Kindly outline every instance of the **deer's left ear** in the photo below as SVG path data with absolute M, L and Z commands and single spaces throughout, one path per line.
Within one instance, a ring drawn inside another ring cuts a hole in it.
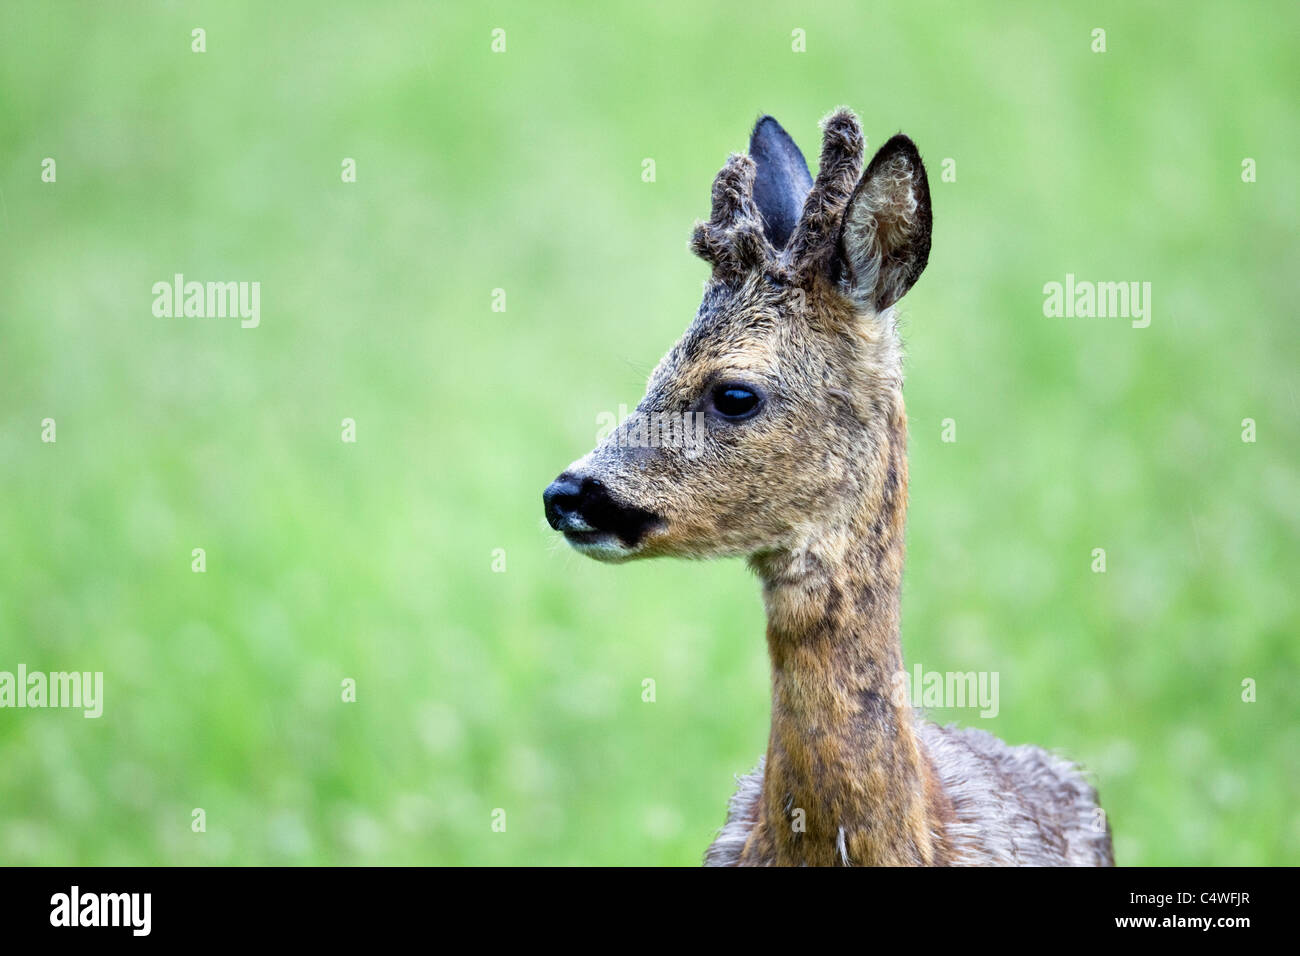
M 799 220 L 805 199 L 813 184 L 804 157 L 792 139 L 774 118 L 764 115 L 757 123 L 751 135 L 749 153 L 756 165 L 756 176 L 753 190 L 754 200 L 762 216 L 765 234 L 774 248 L 779 251 L 785 247 Z
M 899 133 L 881 147 L 860 179 L 846 207 L 837 244 L 845 285 L 851 297 L 864 307 L 879 312 L 896 303 L 916 281 L 927 263 L 931 240 L 932 218 L 929 188 L 924 165 L 913 141 Z

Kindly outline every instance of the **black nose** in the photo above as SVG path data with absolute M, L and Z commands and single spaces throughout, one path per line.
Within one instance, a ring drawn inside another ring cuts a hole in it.
M 552 528 L 573 535 L 606 533 L 616 535 L 628 547 L 634 547 L 646 531 L 660 520 L 653 512 L 622 503 L 616 500 L 601 480 L 590 477 L 579 477 L 566 472 L 548 486 L 543 495 L 546 518 Z
M 561 475 L 546 488 L 543 497 L 546 517 L 551 527 L 556 530 L 566 530 L 566 526 L 574 524 L 574 519 L 580 515 L 580 506 L 582 494 L 582 485 L 567 473 Z

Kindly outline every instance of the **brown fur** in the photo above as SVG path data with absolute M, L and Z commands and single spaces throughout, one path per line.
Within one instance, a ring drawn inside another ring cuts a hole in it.
M 842 525 L 828 529 L 796 552 L 767 555 L 754 563 L 763 579 L 773 677 L 773 709 L 760 818 L 742 855 L 743 863 L 838 863 L 926 865 L 945 862 L 943 823 L 950 808 L 915 737 L 910 705 L 895 698 L 893 676 L 902 670 L 898 630 L 906 494 L 905 417 L 899 401 L 854 476 L 858 506 Z M 805 831 L 791 827 L 795 808 L 805 810 Z
M 592 556 L 614 561 L 651 556 L 745 556 L 762 581 L 772 673 L 772 720 L 761 792 L 756 804 L 739 808 L 752 823 L 737 862 L 749 864 L 943 864 L 953 862 L 954 805 L 920 739 L 910 704 L 893 690 L 902 665 L 899 613 L 908 477 L 900 344 L 892 306 L 923 270 L 929 250 L 929 194 L 921 159 L 905 136 L 890 141 L 862 174 L 863 137 L 853 114 L 839 110 L 825 121 L 821 167 L 786 247 L 774 249 L 753 198 L 755 164 L 746 156 L 732 156 L 713 185 L 711 220 L 696 227 L 691 246 L 714 266 L 698 316 L 652 374 L 644 399 L 620 432 L 627 434 L 649 415 L 707 410 L 710 391 L 718 382 L 745 382 L 766 395 L 761 415 L 739 423 L 710 417 L 707 440 L 696 458 L 668 449 L 628 450 L 617 433 L 556 480 L 595 482 L 626 507 L 657 517 L 634 547 L 603 547 Z

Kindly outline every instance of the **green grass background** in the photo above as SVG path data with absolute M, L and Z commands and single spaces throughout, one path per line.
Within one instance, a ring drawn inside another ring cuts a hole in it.
M 707 269 L 685 247 L 716 170 L 762 111 L 777 115 L 816 163 L 819 118 L 841 103 L 859 111 L 872 149 L 903 128 L 930 165 L 936 230 L 929 268 L 904 304 L 912 478 L 903 644 L 909 667 L 1001 673 L 1001 714 L 989 721 L 965 709 L 934 714 L 1068 753 L 1095 773 L 1123 864 L 1248 864 L 1300 862 L 1300 720 L 1296 572 L 1300 550 L 1296 236 L 1300 9 L 1292 3 L 1244 4 L 793 4 L 81 4 L 23 0 L 0 7 L 0 669 L 103 670 L 106 713 L 0 710 L 0 862 L 25 864 L 490 863 L 695 864 L 722 818 L 733 781 L 765 748 L 768 682 L 758 587 L 740 562 L 597 565 L 565 550 L 541 520 L 541 488 L 595 441 L 597 413 L 637 403 L 648 372 L 692 317 Z M 178 272 L 192 279 L 261 281 L 262 323 L 153 317 L 151 285 Z M 1066 276 L 1153 283 L 1153 322 L 1044 318 L 1042 285 Z M 358 183 L 340 182 L 342 158 L 357 159 Z M 57 159 L 57 183 L 39 181 L 44 157 Z M 39 440 L 44 417 L 57 420 L 57 444 Z M 192 28 L 206 29 L 207 53 L 190 52 Z M 207 549 L 207 573 L 190 572 L 194 547 Z M 1090 572 L 1094 547 L 1107 549 L 1107 573 Z M 357 443 L 340 441 L 342 418 L 357 420 Z M 1091 52 L 1093 27 L 1107 29 L 1107 53 Z M 357 681 L 357 703 L 340 702 L 342 679 Z M 1257 160 L 1258 182 L 1241 181 L 1242 158 Z M 940 442 L 942 419 L 956 419 L 957 442 Z M 1258 442 L 1242 443 L 1242 418 L 1257 422 Z M 806 30 L 807 53 L 791 52 L 792 29 Z M 939 180 L 944 157 L 956 159 L 956 182 Z M 191 832 L 192 809 L 206 810 L 207 832 Z M 657 681 L 657 702 L 641 702 L 643 679 Z

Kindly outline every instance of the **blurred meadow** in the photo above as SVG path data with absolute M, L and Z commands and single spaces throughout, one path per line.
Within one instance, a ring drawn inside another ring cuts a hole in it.
M 0 709 L 0 864 L 698 864 L 734 785 L 767 745 L 768 673 L 758 586 L 741 562 L 600 565 L 568 551 L 542 520 L 542 487 L 595 442 L 598 414 L 636 405 L 650 369 L 693 317 L 707 269 L 685 247 L 718 168 L 764 111 L 778 117 L 816 165 L 819 118 L 842 103 L 861 115 L 871 151 L 900 128 L 916 139 L 929 167 L 936 226 L 929 268 L 903 303 L 912 482 L 902 630 L 908 668 L 1000 673 L 998 717 L 960 708 L 930 713 L 1065 753 L 1090 769 L 1109 813 L 1120 864 L 1300 863 L 1300 567 L 1297 209 L 1300 8 L 1293 3 L 1191 4 L 744 4 L 78 3 L 17 0 L 0 11 L 0 670 L 103 671 L 105 712 Z M 261 321 L 154 317 L 152 285 L 178 273 L 197 281 L 260 281 Z M 1086 279 L 1152 283 L 1152 323 L 1043 316 L 1044 284 Z

